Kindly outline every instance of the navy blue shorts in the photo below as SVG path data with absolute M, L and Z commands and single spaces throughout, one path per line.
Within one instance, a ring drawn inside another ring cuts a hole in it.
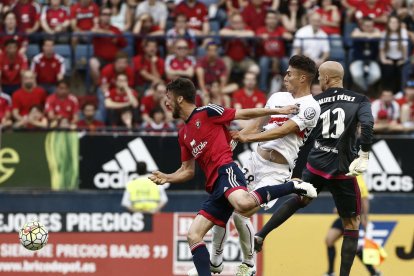
M 216 181 L 212 192 L 207 200 L 203 204 L 199 214 L 203 216 L 218 226 L 225 227 L 234 210 L 233 206 L 229 202 L 227 198 L 232 192 L 236 190 L 241 189 L 247 190 L 245 177 L 243 173 L 235 163 L 231 163 L 226 165 L 221 166 L 218 170 L 218 177 Z

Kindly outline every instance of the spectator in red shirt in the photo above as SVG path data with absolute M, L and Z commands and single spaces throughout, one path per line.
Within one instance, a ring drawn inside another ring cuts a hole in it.
M 0 123 L 2 128 L 7 128 L 11 126 L 13 122 L 12 123 L 11 108 L 11 98 L 9 95 L 2 92 L 0 92 Z
M 23 120 L 16 121 L 14 125 L 15 128 L 22 128 L 34 130 L 37 129 L 46 129 L 48 126 L 48 121 L 46 117 L 43 113 L 43 109 L 42 106 L 38 105 L 33 105 L 35 106 L 30 107 L 30 111 L 27 115 L 23 117 Z
M 414 130 L 414 82 L 413 80 L 409 80 L 406 84 L 405 91 L 405 97 L 399 100 L 398 103 L 400 104 L 401 108 L 401 114 L 400 119 L 401 123 L 405 128 L 410 130 Z
M 117 74 L 126 74 L 128 77 L 129 86 L 132 87 L 134 86 L 134 73 L 133 68 L 129 66 L 128 61 L 128 56 L 125 52 L 120 51 L 117 54 L 113 63 L 107 65 L 102 69 L 101 74 L 101 82 L 100 82 L 102 90 L 107 90 L 115 87 L 116 79 Z
M 91 73 L 91 77 L 96 85 L 99 81 L 100 77 L 100 68 L 114 61 L 115 58 L 118 51 L 127 46 L 127 43 L 120 30 L 115 27 L 110 25 L 110 20 L 111 12 L 109 8 L 103 8 L 99 19 L 99 23 L 98 27 L 93 29 L 94 34 L 93 40 L 94 52 L 94 56 L 89 61 Z
M 165 71 L 168 79 L 173 80 L 179 77 L 184 77 L 192 79 L 194 76 L 196 62 L 194 57 L 188 55 L 189 49 L 187 41 L 183 39 L 178 39 L 175 45 L 175 55 L 171 55 L 167 56 L 165 63 Z
M 218 50 L 218 46 L 215 42 L 210 42 L 207 46 L 206 56 L 200 58 L 197 63 L 196 68 L 196 73 L 199 87 L 203 91 L 204 95 L 208 95 L 208 87 L 212 85 L 212 83 L 217 82 L 220 84 L 220 89 L 222 89 L 224 93 L 228 93 L 232 92 L 237 89 L 237 85 L 233 84 L 229 85 L 227 83 L 227 70 L 226 66 L 224 62 L 219 56 Z
M 129 87 L 128 82 L 128 77 L 124 74 L 118 74 L 116 78 L 116 87 L 109 90 L 105 91 L 105 105 L 107 109 L 108 113 L 108 120 L 110 125 L 116 126 L 123 125 L 120 123 L 122 120 L 122 114 L 125 108 L 131 108 L 135 111 L 133 112 L 135 121 L 138 113 L 138 108 L 137 110 L 139 104 L 138 99 L 138 93 L 134 90 Z
M 133 34 L 138 35 L 135 39 L 135 53 L 138 54 L 142 54 L 144 45 L 143 44 L 145 40 L 143 37 L 148 36 L 164 35 L 164 30 L 162 29 L 157 25 L 155 23 L 152 17 L 149 13 L 143 13 L 136 22 L 133 29 Z
M 21 83 L 21 74 L 22 70 L 26 70 L 28 67 L 28 63 L 26 57 L 18 53 L 18 44 L 16 40 L 11 39 L 6 41 L 5 46 L 5 52 L 0 55 L 0 65 L 1 85 L 3 92 L 4 92 L 10 95 L 20 87 Z
M 30 71 L 24 71 L 22 74 L 22 87 L 18 90 L 13 93 L 12 100 L 12 104 L 13 108 L 12 110 L 12 114 L 15 120 L 18 125 L 25 124 L 29 118 L 27 116 L 33 106 L 38 106 L 41 108 L 43 108 L 47 95 L 45 91 L 40 87 L 36 86 L 36 77 L 34 73 Z
M 1 50 L 3 53 L 5 46 L 5 42 L 12 39 L 17 41 L 19 50 L 19 53 L 25 56 L 27 48 L 28 42 L 26 38 L 22 36 L 22 32 L 19 28 L 18 29 L 16 16 L 11 10 L 4 15 L 3 20 L 3 26 L 0 33 L 0 43 L 2 50 Z
M 17 18 L 19 29 L 27 34 L 32 34 L 38 31 L 40 26 L 39 17 L 40 19 L 39 12 L 40 8 L 35 1 L 27 0 L 19 0 L 15 6 L 13 7 L 13 11 Z
M 84 130 L 90 131 L 92 132 L 101 129 L 103 129 L 105 126 L 103 122 L 95 119 L 96 113 L 96 106 L 92 103 L 85 103 L 82 108 L 82 112 L 83 118 L 82 120 L 78 121 L 77 126 L 79 129 Z
M 258 29 L 256 35 L 261 38 L 258 50 L 260 71 L 260 79 L 259 86 L 261 90 L 266 91 L 268 90 L 269 76 L 269 70 L 271 67 L 272 77 L 276 76 L 285 71 L 287 68 L 288 59 L 286 55 L 285 44 L 285 40 L 292 40 L 293 37 L 291 33 L 286 30 L 279 22 L 280 18 L 280 14 L 269 9 L 266 14 L 265 20 L 266 26 Z
M 255 31 L 259 28 L 264 26 L 265 24 L 266 10 L 267 9 L 266 5 L 263 0 L 252 0 L 246 7 L 243 11 L 242 13 L 243 19 L 246 25 L 251 29 Z
M 333 2 L 332 0 L 321 0 L 320 3 L 320 7 L 315 10 L 315 12 L 319 13 L 321 16 L 321 29 L 329 36 L 335 35 L 336 36 L 340 36 L 341 34 L 340 26 L 341 18 L 341 14 L 338 8 Z
M 252 73 L 248 72 L 244 76 L 243 84 L 244 84 L 243 88 L 242 88 L 237 91 L 233 93 L 233 104 L 234 108 L 238 109 L 255 108 L 260 108 L 265 106 L 266 102 L 266 94 L 256 88 L 256 75 Z
M 166 108 L 165 103 L 163 100 L 166 93 L 166 87 L 164 83 L 162 82 L 158 82 L 160 83 L 155 84 L 151 90 L 150 91 L 151 93 L 143 97 L 141 100 L 140 110 L 143 121 L 148 123 L 152 123 L 151 113 L 154 109 L 161 108 L 162 108 L 167 117 L 167 121 L 171 121 L 172 116 L 171 111 L 170 111 Z
M 82 34 L 86 34 L 91 31 L 95 26 L 96 28 L 98 24 L 99 12 L 99 7 L 91 0 L 79 0 L 78 2 L 73 4 L 71 7 L 70 15 L 71 19 L 71 28 L 74 33 Z M 72 42 L 74 46 L 79 42 L 86 42 L 86 43 L 90 42 L 89 37 L 81 35 L 82 36 L 76 35 L 72 37 Z
M 61 38 L 60 34 L 66 33 L 70 24 L 69 10 L 62 4 L 62 0 L 51 0 L 49 5 L 45 5 L 43 8 L 40 19 L 41 26 L 44 32 L 52 35 L 56 35 Z
M 57 84 L 57 88 L 55 93 L 48 96 L 46 100 L 45 108 L 45 112 L 50 122 L 50 127 L 66 128 L 75 129 L 77 125 L 78 117 L 79 105 L 78 101 L 76 97 L 70 93 L 70 86 L 68 82 L 64 80 L 60 80 Z
M 54 52 L 54 41 L 51 39 L 44 39 L 42 48 L 43 52 L 38 54 L 33 58 L 31 66 L 31 70 L 36 73 L 37 79 L 37 84 L 44 88 L 48 94 L 54 92 L 56 85 L 58 81 L 62 80 L 65 74 L 65 67 L 64 58 Z
M 175 7 L 174 14 L 175 16 L 179 14 L 185 14 L 188 19 L 188 23 L 190 28 L 195 29 L 201 31 L 203 35 L 208 35 L 210 31 L 208 16 L 208 11 L 206 6 L 202 3 L 196 0 L 184 0 Z
M 157 50 L 158 46 L 157 41 L 153 40 L 146 40 L 144 43 L 144 52 L 142 55 L 138 55 L 133 58 L 133 65 L 136 78 L 135 78 L 137 89 L 140 91 L 144 91 L 151 86 L 158 82 L 162 82 L 165 71 L 165 63 L 163 59 L 157 55 Z
M 385 4 L 381 1 L 375 0 L 365 0 L 367 1 L 362 1 L 357 7 L 356 11 L 355 12 L 355 17 L 358 21 L 362 19 L 362 18 L 366 16 L 370 17 L 374 20 L 375 24 L 375 27 L 381 30 L 382 31 L 385 29 L 388 18 L 389 12 L 390 14 L 389 6 Z
M 224 28 L 220 32 L 220 36 L 224 38 L 229 37 L 224 41 L 225 56 L 223 59 L 228 69 L 227 76 L 228 78 L 230 76 L 231 72 L 236 66 L 245 72 L 251 65 L 255 64 L 253 60 L 249 57 L 251 50 L 249 43 L 245 38 L 251 38 L 254 36 L 254 32 L 250 28 L 246 27 L 242 17 L 239 13 L 235 13 L 230 17 L 229 26 Z

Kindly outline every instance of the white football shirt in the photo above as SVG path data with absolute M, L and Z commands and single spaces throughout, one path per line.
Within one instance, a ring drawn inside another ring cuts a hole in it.
M 317 124 L 320 114 L 320 107 L 318 102 L 314 99 L 312 95 L 309 95 L 298 98 L 293 98 L 292 94 L 288 92 L 276 92 L 268 100 L 266 104 L 266 108 L 276 108 L 285 106 L 299 104 L 299 113 L 295 115 L 292 114 L 288 115 L 272 115 L 269 120 L 268 124 L 263 127 L 266 130 L 277 128 L 281 126 L 290 119 L 294 121 L 298 126 L 300 130 L 296 133 L 290 133 L 284 137 L 273 140 L 259 143 L 259 146 L 264 149 L 272 149 L 277 151 L 283 155 L 288 162 L 291 169 L 293 169 L 297 158 L 299 150 L 309 136 L 312 130 Z

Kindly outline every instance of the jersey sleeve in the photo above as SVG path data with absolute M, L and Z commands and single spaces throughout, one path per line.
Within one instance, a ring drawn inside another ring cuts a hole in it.
M 193 157 L 191 153 L 187 147 L 186 147 L 184 143 L 182 131 L 181 130 L 178 136 L 178 139 L 180 147 L 181 157 L 181 161 L 184 162 L 188 161 L 192 159 L 193 159 Z
M 373 131 L 374 121 L 371 108 L 371 104 L 368 99 L 368 98 L 365 97 L 365 101 L 364 99 L 360 104 L 358 111 L 358 119 L 360 123 L 361 127 L 361 134 L 360 139 L 361 149 L 367 153 L 370 149 L 372 143 L 373 137 Z
M 224 124 L 222 125 L 229 124 L 233 119 L 234 121 L 236 110 L 232 108 L 225 108 L 221 106 L 213 104 L 208 104 L 206 107 L 207 111 L 207 115 L 212 122 L 216 124 Z
M 303 104 L 300 106 L 299 113 L 291 118 L 290 119 L 294 121 L 298 126 L 300 130 L 301 131 L 309 127 L 315 127 L 318 121 L 320 114 L 320 107 L 316 102 L 315 104 L 311 104 L 303 105 Z

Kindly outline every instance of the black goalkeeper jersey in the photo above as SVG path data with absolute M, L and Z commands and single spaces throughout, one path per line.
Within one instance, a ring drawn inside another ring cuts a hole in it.
M 316 127 L 312 130 L 313 146 L 308 157 L 308 163 L 312 168 L 321 172 L 321 176 L 329 178 L 342 175 L 348 172 L 350 163 L 356 158 L 357 154 L 356 142 L 358 125 L 361 126 L 360 142 L 362 150 L 369 151 L 373 136 L 373 125 L 374 123 L 369 99 L 364 95 L 342 88 L 329 88 L 324 92 L 314 97 L 321 107 L 321 114 Z

